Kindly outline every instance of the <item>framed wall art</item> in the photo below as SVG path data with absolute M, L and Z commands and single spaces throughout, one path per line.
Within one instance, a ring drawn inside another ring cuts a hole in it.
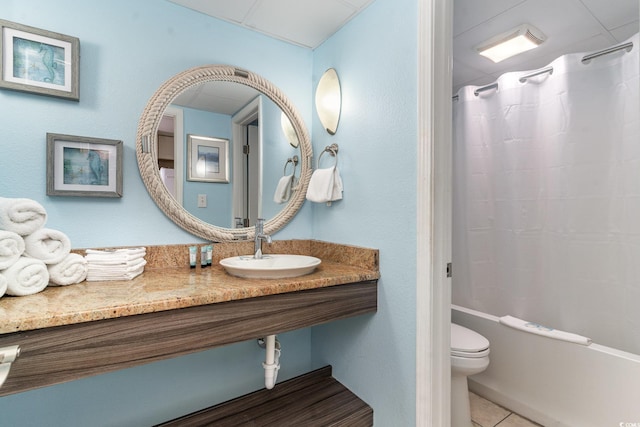
M 187 144 L 188 161 L 187 162 L 187 180 L 192 181 L 227 183 L 229 182 L 228 172 L 229 168 L 228 147 L 229 143 L 228 139 L 192 135 L 188 135 Z
M 47 133 L 47 196 L 113 197 L 121 197 L 123 184 L 122 161 L 123 145 L 122 141 L 51 133 Z
M 78 38 L 39 29 L 0 19 L 0 88 L 51 96 L 79 101 L 79 42 Z

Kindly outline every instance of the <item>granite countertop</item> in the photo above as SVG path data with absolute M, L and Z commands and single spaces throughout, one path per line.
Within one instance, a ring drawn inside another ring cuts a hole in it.
M 214 249 L 213 267 L 189 269 L 188 245 L 147 246 L 145 273 L 132 280 L 121 281 L 83 282 L 79 284 L 62 287 L 49 287 L 39 294 L 21 297 L 0 297 L 0 330 L 1 334 L 128 316 L 298 291 L 379 279 L 378 250 L 311 240 L 287 240 L 264 246 L 264 253 L 282 253 L 311 255 L 321 259 L 322 263 L 313 273 L 300 277 L 284 279 L 243 279 L 228 275 L 218 263 L 221 258 L 251 253 L 254 242 L 216 243 Z M 85 250 L 74 250 L 81 254 Z

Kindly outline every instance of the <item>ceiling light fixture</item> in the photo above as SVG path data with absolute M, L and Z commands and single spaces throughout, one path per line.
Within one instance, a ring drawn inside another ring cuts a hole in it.
M 547 39 L 542 32 L 531 25 L 523 24 L 516 28 L 496 36 L 476 47 L 478 53 L 490 59 L 496 63 L 513 56 L 537 47 Z

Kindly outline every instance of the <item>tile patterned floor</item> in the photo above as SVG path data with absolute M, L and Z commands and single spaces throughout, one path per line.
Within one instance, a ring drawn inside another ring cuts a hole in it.
M 474 393 L 470 392 L 471 415 L 474 427 L 540 427 L 540 425 L 532 422 L 502 407 L 479 396 Z

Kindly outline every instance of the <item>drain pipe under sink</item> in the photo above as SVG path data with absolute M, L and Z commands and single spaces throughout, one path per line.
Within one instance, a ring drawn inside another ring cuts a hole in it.
M 262 367 L 265 369 L 265 387 L 268 389 L 272 389 L 275 385 L 277 378 L 278 371 L 280 367 L 279 360 L 281 352 L 280 348 L 280 344 L 277 340 L 275 335 L 269 335 L 262 340 L 258 340 L 259 345 L 263 347 L 262 341 L 266 350 L 266 357 Z

